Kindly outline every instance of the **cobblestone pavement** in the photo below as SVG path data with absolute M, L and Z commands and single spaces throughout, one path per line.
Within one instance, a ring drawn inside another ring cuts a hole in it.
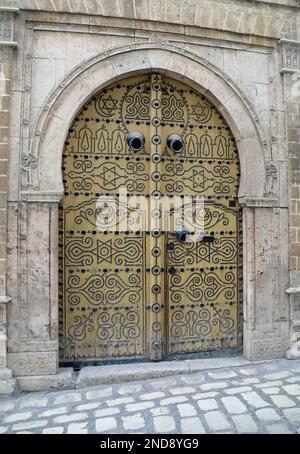
M 1 398 L 0 403 L 0 433 L 42 433 L 46 434 L 77 433 L 151 433 L 199 434 L 207 433 L 300 433 L 300 361 L 277 360 L 248 366 L 217 369 L 186 375 L 178 375 L 160 379 L 101 386 L 77 390 L 49 392 L 24 393 L 15 398 Z

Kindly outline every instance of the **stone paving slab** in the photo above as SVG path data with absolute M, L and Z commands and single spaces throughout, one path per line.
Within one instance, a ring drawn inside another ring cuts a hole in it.
M 90 388 L 81 388 L 69 390 L 23 393 L 18 396 L 0 399 L 0 433 L 83 434 L 91 433 L 116 434 L 130 433 L 159 434 L 251 433 L 300 433 L 300 361 L 290 361 L 282 359 L 266 363 L 235 364 L 230 367 L 220 367 L 216 370 L 207 369 L 191 373 L 182 373 L 162 378 L 152 378 L 142 381 L 112 384 L 104 384 Z

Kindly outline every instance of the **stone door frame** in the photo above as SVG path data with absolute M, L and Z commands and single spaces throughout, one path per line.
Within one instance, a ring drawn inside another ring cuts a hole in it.
M 12 242 L 23 242 L 23 249 L 8 254 L 8 269 L 13 269 L 14 259 L 23 262 L 21 281 L 21 304 L 14 303 L 14 294 L 8 310 L 8 347 L 7 362 L 17 376 L 55 374 L 58 370 L 58 262 L 57 258 L 58 230 L 57 214 L 59 201 L 63 194 L 61 155 L 69 127 L 78 111 L 93 94 L 117 80 L 137 73 L 162 72 L 175 79 L 181 80 L 209 98 L 223 115 L 236 139 L 240 157 L 241 179 L 238 197 L 243 209 L 244 357 L 251 360 L 282 357 L 289 346 L 289 324 L 287 296 L 284 292 L 288 286 L 287 248 L 281 245 L 280 238 L 287 230 L 287 210 L 282 210 L 279 205 L 279 195 L 270 190 L 276 179 L 276 170 L 272 166 L 270 147 L 253 106 L 233 80 L 219 68 L 195 54 L 157 39 L 155 42 L 131 44 L 104 52 L 76 67 L 48 96 L 36 123 L 31 139 L 29 153 L 25 156 L 26 164 L 21 183 L 21 201 L 19 207 L 10 210 L 8 231 L 15 232 L 19 222 L 21 232 Z

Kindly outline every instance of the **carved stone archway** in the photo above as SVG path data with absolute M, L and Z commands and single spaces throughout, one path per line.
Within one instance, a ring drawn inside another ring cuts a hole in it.
M 28 164 L 23 175 L 21 194 L 26 214 L 25 227 L 28 232 L 32 229 L 26 240 L 26 246 L 32 253 L 27 259 L 29 285 L 24 286 L 23 300 L 32 299 L 42 315 L 35 314 L 27 315 L 31 320 L 27 338 L 21 342 L 16 329 L 16 319 L 19 315 L 17 305 L 13 301 L 9 312 L 8 331 L 8 363 L 16 375 L 53 374 L 57 372 L 58 363 L 57 358 L 58 349 L 57 336 L 58 327 L 57 310 L 57 219 L 58 203 L 63 193 L 61 158 L 64 142 L 69 128 L 77 112 L 92 95 L 108 84 L 132 74 L 153 71 L 164 73 L 175 79 L 181 80 L 209 98 L 223 114 L 237 141 L 241 166 L 241 176 L 239 199 L 243 206 L 244 244 L 243 248 L 244 294 L 244 354 L 249 359 L 260 359 L 284 356 L 289 343 L 286 296 L 281 272 L 286 277 L 286 260 L 279 264 L 281 254 L 279 236 L 279 231 L 286 229 L 286 221 L 278 208 L 277 198 L 268 189 L 269 183 L 267 177 L 271 159 L 269 147 L 253 107 L 235 83 L 220 69 L 196 55 L 168 44 L 150 42 L 121 47 L 107 51 L 76 67 L 49 95 L 38 119 L 31 140 L 29 155 L 25 159 Z
M 50 94 L 43 107 L 42 112 L 37 121 L 30 147 L 30 154 L 38 163 L 36 170 L 31 170 L 30 184 L 39 191 L 62 194 L 62 183 L 60 166 L 61 152 L 68 129 L 78 110 L 93 94 L 109 83 L 134 73 L 148 72 L 152 70 L 165 73 L 174 78 L 184 81 L 208 97 L 223 114 L 231 129 L 238 143 L 242 174 L 239 197 L 263 197 L 265 185 L 265 166 L 264 161 L 270 160 L 270 153 L 268 145 L 254 108 L 234 82 L 221 70 L 202 58 L 182 49 L 167 44 L 159 46 L 149 43 L 126 46 L 103 53 L 74 69 Z M 254 160 L 257 164 L 255 174 L 246 171 L 251 165 Z M 51 155 L 53 170 L 49 173 L 48 159 Z M 251 148 L 251 154 L 247 152 Z

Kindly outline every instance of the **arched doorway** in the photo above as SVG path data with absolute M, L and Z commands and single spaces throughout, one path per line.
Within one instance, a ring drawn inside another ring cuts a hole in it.
M 155 360 L 180 355 L 235 351 L 242 346 L 242 277 L 241 212 L 237 198 L 239 183 L 239 161 L 235 141 L 225 120 L 208 99 L 186 85 L 158 73 L 135 76 L 116 82 L 93 97 L 79 112 L 70 129 L 63 155 L 63 170 L 65 193 L 59 215 L 60 248 L 59 287 L 60 309 L 60 358 L 62 363 L 75 362 L 87 363 L 106 361 L 151 358 Z M 105 194 L 117 198 L 121 186 L 125 186 L 130 194 L 149 197 L 153 192 L 160 197 L 203 195 L 205 200 L 205 237 L 201 242 L 183 241 L 173 232 L 128 231 L 101 232 L 96 228 L 97 199 Z M 177 134 L 183 141 L 183 148 L 168 144 L 169 134 Z M 129 143 L 128 135 L 134 131 L 143 142 L 141 147 Z

